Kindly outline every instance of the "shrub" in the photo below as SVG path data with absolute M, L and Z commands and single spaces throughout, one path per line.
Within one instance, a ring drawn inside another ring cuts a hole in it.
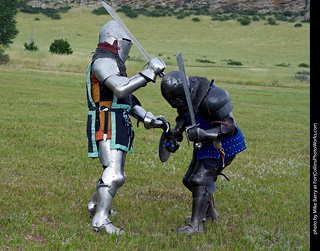
M 198 18 L 192 18 L 192 21 L 196 22 L 200 22 L 200 19 Z
M 47 16 L 51 17 L 53 19 L 57 20 L 61 19 L 61 17 L 59 13 L 54 13 Z
M 62 54 L 72 54 L 73 52 L 73 51 L 70 47 L 70 45 L 66 40 L 62 39 L 56 39 L 50 46 L 49 50 L 51 53 Z
M 109 15 L 109 14 L 105 9 L 104 7 L 99 7 L 101 8 L 95 9 L 91 12 L 96 15 Z
M 282 67 L 289 67 L 290 65 L 291 64 L 281 63 L 280 64 L 276 64 L 275 66 Z
M 276 21 L 272 18 L 269 18 L 267 19 L 268 23 L 266 24 L 273 25 L 277 25 Z
M 238 61 L 234 61 L 230 59 L 231 60 L 226 60 L 229 62 L 226 64 L 231 65 L 235 65 L 239 66 L 244 65 L 242 63 Z
M 311 67 L 309 65 L 305 63 L 301 63 L 300 65 L 299 63 L 299 67 L 303 67 L 307 68 Z
M 252 19 L 254 21 L 260 21 L 260 18 L 257 16 L 253 16 Z
M 251 21 L 250 18 L 246 17 L 242 18 L 238 18 L 237 21 L 239 21 L 241 25 L 245 26 L 250 24 Z
M 138 17 L 138 15 L 139 15 L 137 11 L 131 8 L 131 6 L 123 5 L 125 6 L 120 7 L 122 8 L 117 10 L 119 12 L 123 12 L 127 17 L 134 18 Z
M 63 6 L 65 7 L 60 7 L 59 10 L 59 12 L 63 13 L 67 13 L 71 8 L 70 6 Z
M 215 62 L 207 59 L 197 59 L 195 60 L 201 63 L 208 63 L 215 64 Z
M 283 21 L 288 21 L 288 17 L 282 14 L 276 14 L 275 17 L 276 20 Z
M 138 17 L 138 13 L 136 11 L 132 10 L 133 11 L 127 12 L 125 14 L 126 16 L 131 18 L 135 18 Z
M 291 17 L 293 16 L 293 12 L 291 11 L 284 11 L 283 14 L 284 16 Z
M 57 19 L 55 20 L 61 19 L 61 17 L 59 13 L 64 13 L 68 12 L 68 10 L 72 8 L 68 6 L 58 8 L 60 9 L 49 8 L 33 7 L 25 4 L 20 10 L 22 12 L 32 14 L 37 14 L 42 13 L 47 16 L 52 18 L 53 19 Z
M 35 44 L 33 41 L 28 44 L 26 41 L 24 44 L 25 50 L 32 51 L 38 51 L 39 49 Z

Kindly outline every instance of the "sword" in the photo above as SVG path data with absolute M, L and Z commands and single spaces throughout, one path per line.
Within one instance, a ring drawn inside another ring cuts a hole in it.
M 149 62 L 151 58 L 149 55 L 135 38 L 130 31 L 126 26 L 113 8 L 109 5 L 102 1 L 102 4 L 103 6 L 114 19 L 121 27 L 126 33 L 127 35 L 133 43 L 141 53 L 148 61 Z
M 189 82 L 189 78 L 186 77 L 185 69 L 181 52 L 179 52 L 176 57 L 179 68 L 180 73 L 182 80 L 184 90 L 186 98 L 190 116 L 191 120 L 191 126 L 186 127 L 186 134 L 188 142 L 189 147 L 190 146 L 190 142 L 188 136 L 188 130 L 198 125 L 196 123 L 194 111 L 191 99 L 190 91 L 189 90 L 190 83 Z M 195 147 L 198 149 L 199 149 L 203 146 L 202 145 L 199 141 L 198 143 L 195 143 Z

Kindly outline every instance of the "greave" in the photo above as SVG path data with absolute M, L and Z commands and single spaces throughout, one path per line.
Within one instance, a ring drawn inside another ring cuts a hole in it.
M 97 191 L 97 200 L 96 211 L 95 215 L 92 220 L 93 230 L 98 232 L 103 229 L 105 229 L 107 233 L 111 233 L 121 234 L 123 231 L 118 228 L 115 227 L 108 218 L 111 207 L 112 202 L 116 192 L 116 188 L 110 188 L 115 185 L 109 185 L 101 184 Z M 111 190 L 113 194 L 110 193 Z
M 93 218 L 95 214 L 96 210 L 97 202 L 97 196 L 98 190 L 100 186 L 100 185 L 102 182 L 101 178 L 100 178 L 97 183 L 96 189 L 93 195 L 92 200 L 88 203 L 87 207 L 91 217 Z
M 210 194 L 206 193 L 206 194 L 195 197 L 193 197 L 192 208 L 192 214 L 190 222 L 188 225 L 182 228 L 178 228 L 174 229 L 177 233 L 186 233 L 189 235 L 193 233 L 198 232 L 203 233 L 203 220 L 209 206 L 210 196 Z
M 199 232 L 202 233 L 203 231 L 203 220 L 209 205 L 209 196 L 211 195 L 206 194 L 205 195 L 197 197 L 193 197 L 192 212 L 191 220 L 189 225 L 192 227 L 195 232 Z
M 105 186 L 100 186 L 100 188 L 96 191 L 97 193 L 97 199 L 96 212 L 92 222 L 93 227 L 99 228 L 101 226 L 110 223 L 110 221 L 108 217 L 111 206 L 113 200 L 113 196 L 109 193 L 109 188 Z

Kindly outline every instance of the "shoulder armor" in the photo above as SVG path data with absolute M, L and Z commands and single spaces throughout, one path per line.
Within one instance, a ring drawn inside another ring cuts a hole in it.
M 204 119 L 211 122 L 212 121 L 220 121 L 224 119 L 232 110 L 233 108 L 230 97 L 228 93 L 228 92 L 221 88 L 214 86 L 216 87 L 212 87 L 202 101 L 199 107 L 198 111 Z
M 95 60 L 92 65 L 92 72 L 101 83 L 104 82 L 105 79 L 112 75 L 119 75 L 120 73 L 117 63 L 114 59 L 110 58 L 99 58 Z

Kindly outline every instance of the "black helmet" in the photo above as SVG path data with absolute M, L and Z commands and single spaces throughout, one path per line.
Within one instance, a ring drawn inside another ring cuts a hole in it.
M 187 102 L 185 96 L 183 85 L 180 73 L 179 71 L 171 71 L 165 75 L 161 82 L 161 91 L 162 95 L 173 108 L 186 109 L 188 109 Z

